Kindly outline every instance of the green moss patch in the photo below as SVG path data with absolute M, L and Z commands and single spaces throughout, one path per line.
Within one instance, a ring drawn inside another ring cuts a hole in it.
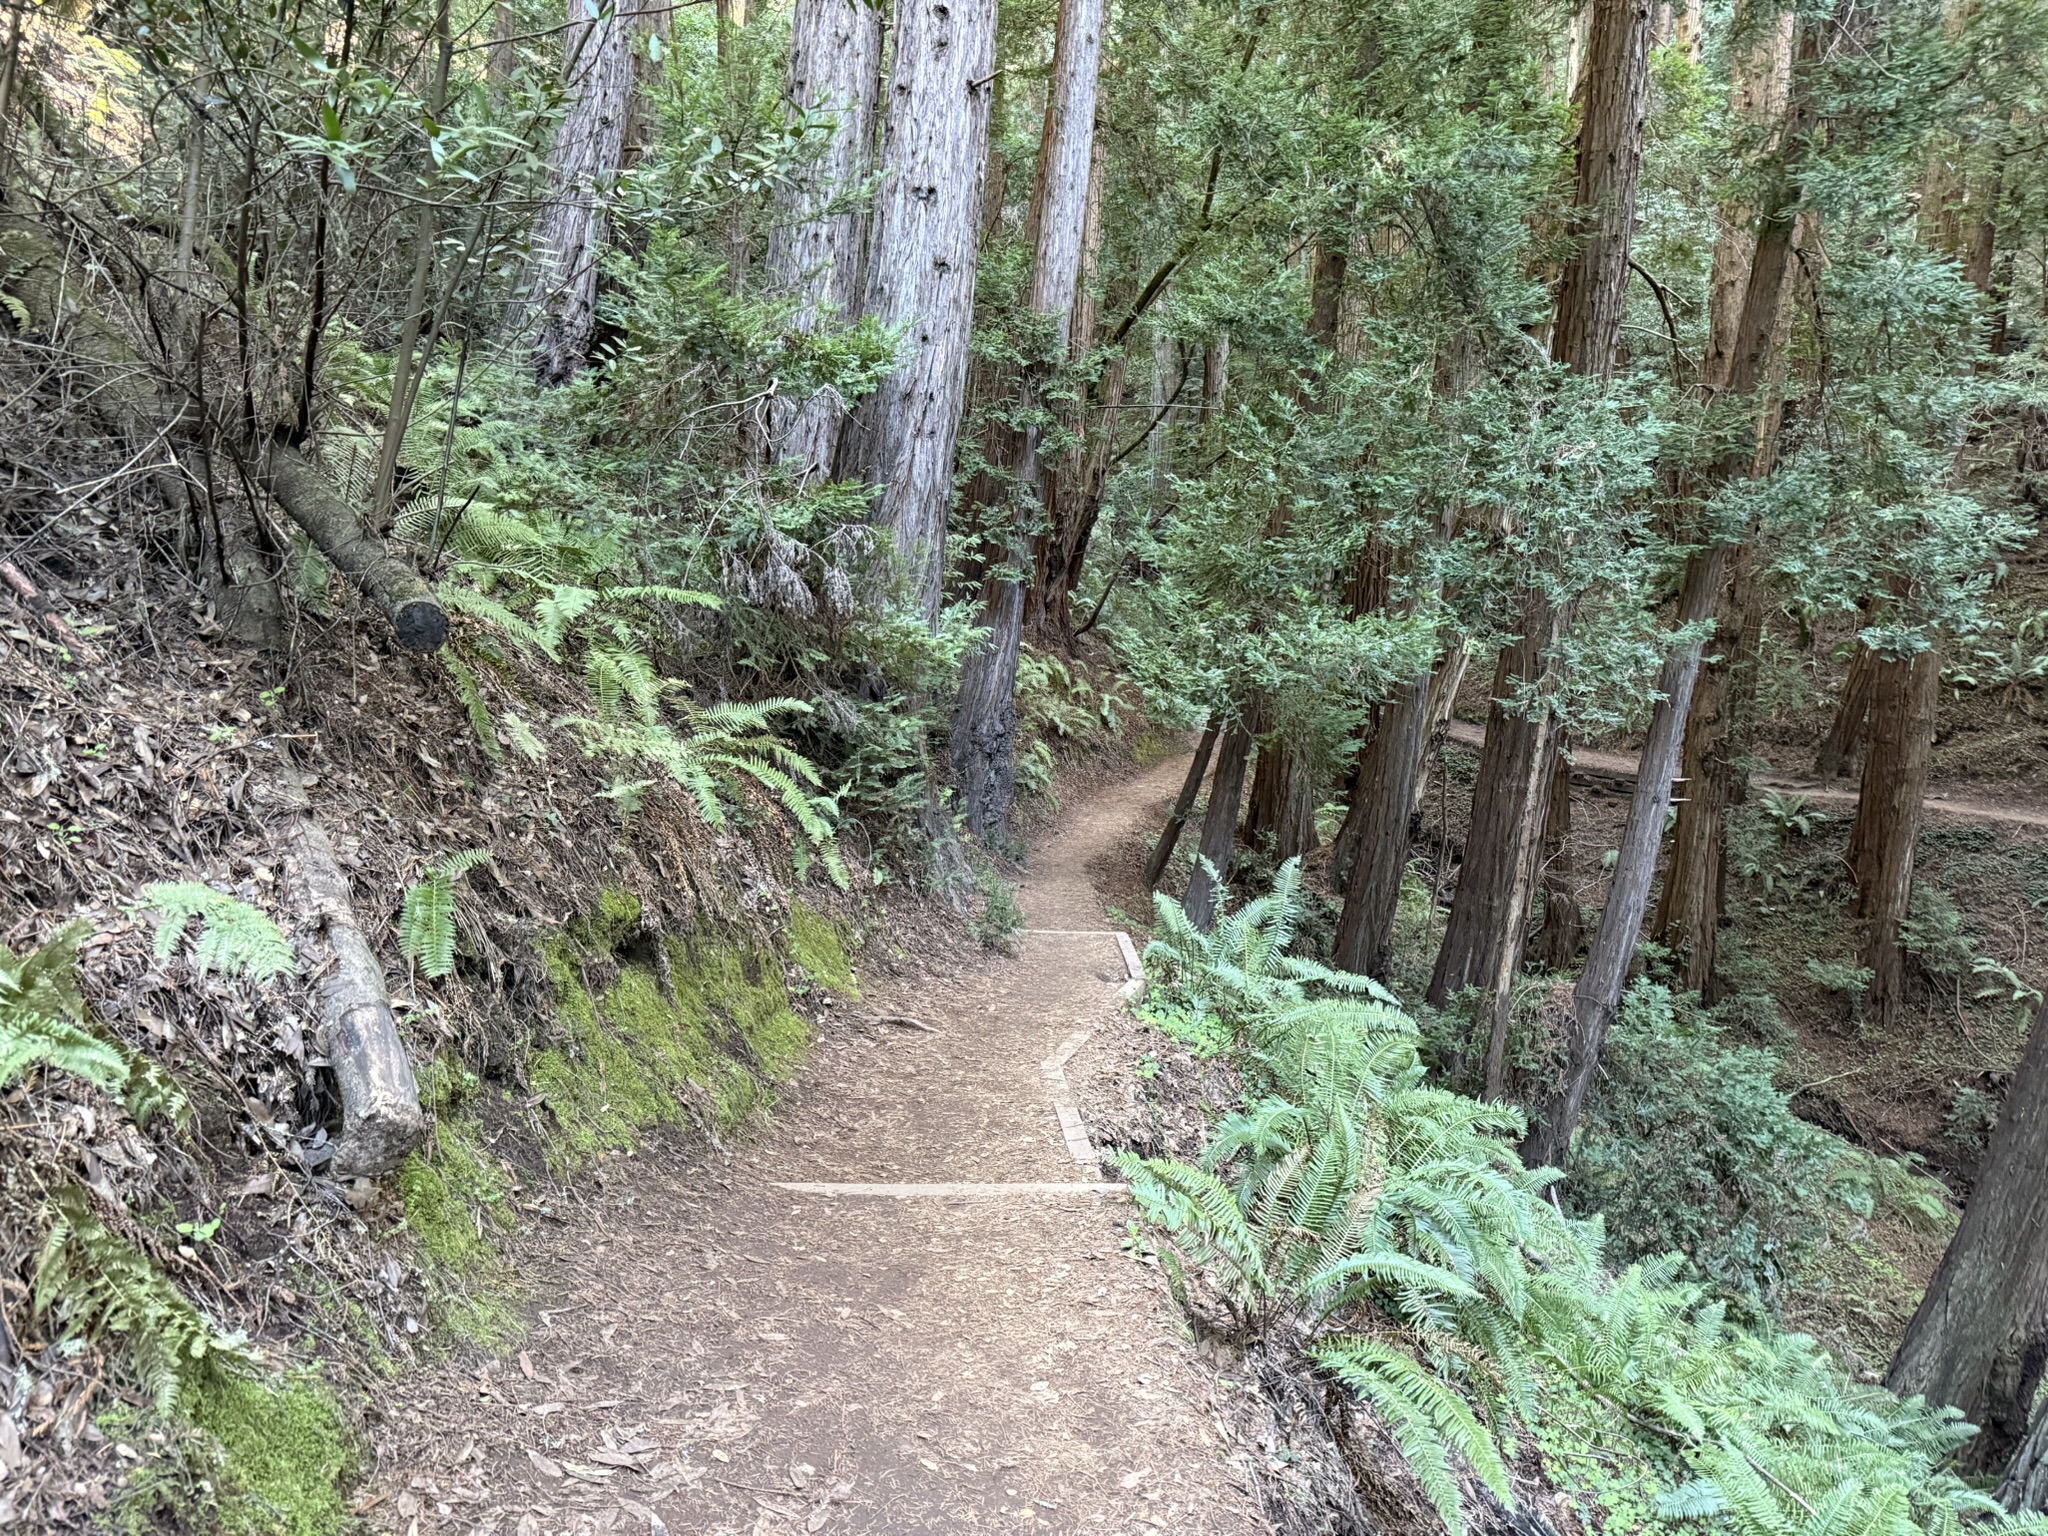
M 778 961 L 752 945 L 726 940 L 661 938 L 643 944 L 637 911 L 620 901 L 596 920 L 572 923 L 546 956 L 566 1042 L 533 1058 L 530 1083 L 553 1113 L 558 1128 L 548 1159 L 558 1175 L 605 1152 L 632 1150 L 659 1126 L 695 1124 L 715 1135 L 735 1129 L 772 1100 L 773 1089 L 793 1076 L 809 1051 L 809 1028 L 792 1009 Z M 843 948 L 829 924 L 812 913 L 802 943 L 811 963 L 853 985 Z M 597 991 L 586 978 L 598 965 L 614 979 Z
M 317 1378 L 305 1376 L 279 1383 L 221 1372 L 192 1401 L 191 1421 L 217 1441 L 223 1454 L 219 1473 L 225 1485 L 217 1508 L 219 1529 L 226 1532 L 289 1536 L 329 1536 L 350 1526 L 351 1518 L 342 1490 L 359 1472 L 358 1450 L 330 1391 Z
M 791 909 L 789 936 L 790 957 L 812 981 L 846 998 L 858 1000 L 859 994 L 838 926 L 800 901 L 793 901 Z
M 495 1262 L 497 1252 L 485 1237 L 485 1230 L 515 1225 L 508 1205 L 509 1181 L 481 1149 L 474 1122 L 462 1119 L 440 1121 L 427 1147 L 409 1157 L 398 1174 L 398 1186 L 405 1205 L 406 1224 L 426 1256 L 445 1271 L 470 1274 Z

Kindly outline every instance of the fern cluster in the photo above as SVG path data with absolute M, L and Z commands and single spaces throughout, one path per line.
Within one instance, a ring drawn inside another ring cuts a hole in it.
M 155 953 L 162 960 L 175 953 L 192 920 L 198 918 L 201 926 L 192 946 L 192 962 L 201 973 L 211 970 L 262 981 L 291 971 L 296 963 L 292 946 L 275 924 L 255 907 L 198 882 L 154 883 L 142 891 L 145 902 L 164 916 L 156 934 Z
M 1462 1530 L 1460 1467 L 1510 1502 L 1507 1445 L 1561 1393 L 1601 1404 L 1630 1437 L 1663 1519 L 1746 1536 L 1904 1536 L 1975 1528 L 2048 1532 L 2048 1521 L 2015 1521 L 1940 1466 L 1970 1430 L 1944 1411 L 1848 1381 L 1811 1339 L 1738 1326 L 1704 1287 L 1680 1283 L 1678 1256 L 1609 1271 L 1600 1222 L 1568 1218 L 1544 1193 L 1556 1172 L 1524 1168 L 1516 1151 L 1520 1113 L 1428 1085 L 1416 1052 L 1417 1027 L 1378 986 L 1287 954 L 1298 909 L 1298 868 L 1290 862 L 1271 891 L 1200 935 L 1172 900 L 1161 895 L 1149 967 L 1183 1002 L 1212 1011 L 1229 1030 L 1256 1098 L 1218 1124 L 1200 1166 L 1124 1155 L 1121 1168 L 1162 1239 L 1176 1292 L 1200 1285 L 1221 1303 L 1240 1338 L 1300 1338 L 1307 1359 L 1378 1412 L 1447 1525 Z
M 207 1370 L 241 1365 L 250 1359 L 245 1338 L 219 1329 L 141 1252 L 105 1224 L 87 1190 L 73 1184 L 51 1197 L 52 1225 L 41 1250 L 36 1269 L 34 1304 L 37 1315 L 51 1317 L 67 1336 L 109 1341 L 117 1348 L 162 1417 L 173 1415 Z
M 160 1116 L 182 1125 L 192 1111 L 184 1093 L 160 1065 L 96 1034 L 88 1022 L 86 1003 L 77 978 L 78 949 L 90 930 L 84 923 L 73 923 L 22 958 L 0 945 L 0 1091 L 41 1067 L 64 1072 L 120 1097 L 132 1118 L 140 1125 Z

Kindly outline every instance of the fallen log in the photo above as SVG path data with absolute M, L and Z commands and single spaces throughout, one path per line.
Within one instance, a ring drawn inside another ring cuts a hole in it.
M 270 442 L 258 470 L 260 483 L 306 533 L 332 565 L 366 597 L 385 612 L 401 645 L 413 651 L 432 652 L 444 645 L 450 621 L 429 585 L 409 563 L 389 553 L 380 539 L 369 533 L 323 476 L 299 451 L 280 441 Z
M 277 834 L 287 857 L 287 891 L 310 936 L 317 979 L 318 1040 L 334 1074 L 343 1109 L 343 1130 L 336 1147 L 332 1171 L 341 1176 L 372 1176 L 391 1171 L 423 1140 L 426 1128 L 417 1082 L 390 1006 L 382 964 L 355 921 L 350 885 L 294 767 L 285 759 Z

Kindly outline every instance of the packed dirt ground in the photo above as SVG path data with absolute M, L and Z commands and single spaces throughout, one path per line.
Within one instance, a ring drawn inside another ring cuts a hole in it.
M 1095 1532 L 1249 1532 L 1264 1528 L 1231 1432 L 1232 1398 L 1250 1391 L 1195 1350 L 1157 1272 L 1124 1246 L 1129 1207 L 1061 1122 L 1132 1063 L 1097 1041 L 1117 1024 L 1127 969 L 1088 871 L 1146 826 L 1185 768 L 1172 760 L 1091 794 L 1040 834 L 1020 896 L 1025 926 L 1008 958 L 971 951 L 898 954 L 861 976 L 862 999 L 836 1007 L 808 1072 L 761 1139 L 707 1160 L 669 1161 L 653 1153 L 606 1164 L 601 1185 L 578 1210 L 519 1244 L 513 1271 L 532 1291 L 533 1333 L 510 1359 L 453 1365 L 411 1382 L 378 1433 L 379 1470 L 366 1511 L 386 1530 L 529 1536 L 588 1531 L 767 1532 L 1053 1529 Z

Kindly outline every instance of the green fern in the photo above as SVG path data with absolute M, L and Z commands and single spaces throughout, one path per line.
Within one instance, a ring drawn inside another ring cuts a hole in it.
M 263 981 L 293 970 L 296 960 L 291 944 L 271 920 L 253 906 L 197 882 L 149 884 L 141 893 L 146 904 L 164 915 L 154 939 L 157 958 L 166 960 L 176 951 L 194 917 L 202 924 L 191 949 L 193 964 L 202 973 L 217 969 L 228 975 Z
M 1379 1341 L 1359 1336 L 1341 1336 L 1311 1348 L 1309 1357 L 1379 1411 L 1428 1497 L 1454 1536 L 1463 1536 L 1462 1500 L 1450 1458 L 1457 1455 L 1508 1506 L 1513 1507 L 1510 1478 L 1491 1436 L 1467 1403 L 1411 1357 Z
M 0 1091 L 10 1086 L 39 1065 L 64 1071 L 109 1091 L 118 1091 L 129 1083 L 129 1066 L 122 1053 L 87 1030 L 85 1004 L 76 976 L 78 949 L 91 928 L 76 922 L 21 958 L 0 946 Z
M 436 862 L 406 893 L 399 923 L 400 952 L 431 979 L 443 979 L 454 971 L 456 934 L 455 921 L 455 885 L 459 879 L 491 858 L 490 850 L 478 848 L 452 854 Z
M 58 1190 L 51 1200 L 52 1225 L 37 1260 L 33 1300 L 36 1316 L 52 1318 L 66 1336 L 113 1342 L 161 1416 L 170 1416 L 207 1368 L 242 1366 L 250 1357 L 244 1337 L 226 1333 L 201 1313 L 148 1258 L 107 1226 L 87 1189 L 74 1185 Z
M 502 757 L 495 723 L 474 672 L 452 647 L 443 649 L 439 657 L 450 676 L 480 748 L 491 762 L 499 761 Z

